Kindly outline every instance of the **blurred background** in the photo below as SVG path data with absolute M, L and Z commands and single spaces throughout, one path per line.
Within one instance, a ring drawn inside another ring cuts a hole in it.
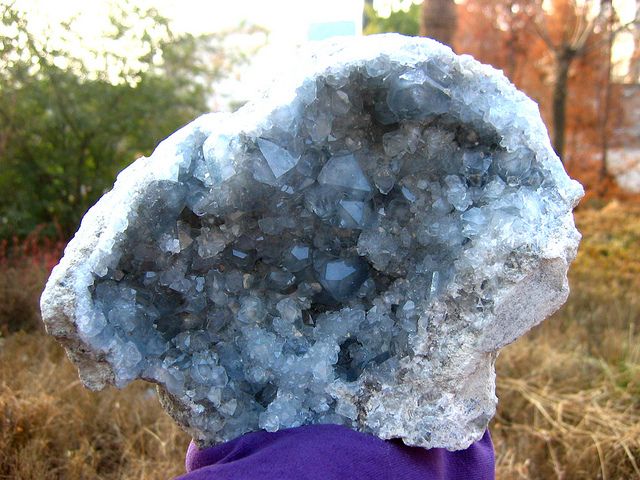
M 93 1 L 0 0 L 0 478 L 166 478 L 181 473 L 188 439 L 159 408 L 152 389 L 141 383 L 97 394 L 84 390 L 61 348 L 42 333 L 37 302 L 46 279 L 85 212 L 113 184 L 116 174 L 140 155 L 149 155 L 160 140 L 203 112 L 236 110 L 252 97 L 271 73 L 284 71 L 295 47 L 336 36 L 354 36 L 391 32 L 432 37 L 497 68 L 538 103 L 554 147 L 570 175 L 584 183 L 587 194 L 575 213 L 584 240 L 570 274 L 572 293 L 566 305 L 548 321 L 503 351 L 497 362 L 499 411 L 491 426 L 496 446 L 498 478 L 617 479 L 640 478 L 640 89 L 640 2 L 633 0 L 219 0 Z

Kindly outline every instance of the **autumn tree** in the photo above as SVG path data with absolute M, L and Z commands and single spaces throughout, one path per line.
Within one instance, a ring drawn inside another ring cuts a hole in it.
M 612 50 L 618 34 L 634 26 L 635 20 L 622 22 L 612 3 L 606 0 L 462 0 L 457 2 L 457 28 L 453 43 L 458 53 L 470 53 L 479 60 L 503 70 L 510 79 L 540 105 L 541 113 L 550 130 L 554 145 L 564 162 L 579 176 L 586 172 L 597 182 L 598 169 L 602 177 L 606 175 L 608 149 L 613 137 L 618 134 L 616 129 L 617 109 L 621 107 L 620 89 L 612 88 Z M 638 49 L 631 63 L 629 77 L 637 76 L 640 54 Z M 407 22 L 382 20 L 384 27 L 395 31 Z M 428 7 L 434 8 L 435 3 L 424 2 L 420 14 Z M 640 46 L 639 35 L 635 29 L 636 44 Z M 406 18 L 411 12 L 400 12 Z M 600 169 L 593 164 L 600 160 Z
M 611 73 L 611 51 L 616 34 L 630 27 L 637 21 L 637 17 L 629 23 L 622 25 L 617 21 L 618 17 L 611 0 L 553 0 L 546 4 L 540 0 L 526 3 L 524 7 L 530 20 L 529 24 L 535 33 L 544 43 L 553 60 L 552 89 L 552 112 L 553 144 L 557 154 L 563 159 L 565 155 L 567 124 L 567 101 L 569 94 L 569 81 L 571 69 L 577 61 L 591 56 L 593 60 L 598 59 L 601 67 L 604 67 L 604 85 L 606 100 L 599 105 L 605 117 L 605 128 L 600 130 L 606 131 L 606 116 L 609 110 L 609 89 Z M 606 142 L 606 136 L 601 135 L 601 141 Z M 606 143 L 603 150 L 606 152 Z
M 553 58 L 552 118 L 553 132 L 553 146 L 560 159 L 564 158 L 565 145 L 567 100 L 568 96 L 570 70 L 576 60 L 586 55 L 590 41 L 596 33 L 602 31 L 606 21 L 606 12 L 610 9 L 603 6 L 606 2 L 602 0 L 579 1 L 573 0 L 552 0 L 547 8 L 543 8 L 543 2 L 533 2 L 529 7 L 532 28 L 543 41 Z
M 627 75 L 628 81 L 635 83 L 640 82 L 640 28 L 637 27 L 632 30 L 634 43 L 633 52 L 629 64 L 629 70 Z
M 608 51 L 615 35 L 633 25 L 634 21 L 623 25 L 618 22 L 615 10 L 611 2 L 607 0 L 469 0 L 460 5 L 465 27 L 459 30 L 462 35 L 457 39 L 460 51 L 473 54 L 483 61 L 490 57 L 489 62 L 501 68 L 524 90 L 540 102 L 551 129 L 554 148 L 562 160 L 566 160 L 567 134 L 570 122 L 579 123 L 585 121 L 576 110 L 579 106 L 592 110 L 587 118 L 593 120 L 589 126 L 590 131 L 603 132 L 602 118 L 593 119 L 600 114 L 593 109 L 606 107 L 606 102 L 602 101 L 602 88 L 606 90 L 607 80 Z M 578 101 L 573 105 L 568 104 L 570 97 Z M 602 141 L 604 134 L 592 133 Z M 572 118 L 568 113 L 572 110 L 577 114 Z M 468 28 L 475 23 L 477 28 Z

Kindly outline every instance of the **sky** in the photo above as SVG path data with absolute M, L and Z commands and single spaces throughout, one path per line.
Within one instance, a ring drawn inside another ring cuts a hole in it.
M 175 31 L 187 31 L 195 34 L 212 32 L 233 27 L 246 20 L 269 29 L 276 40 L 282 37 L 289 39 L 303 39 L 307 33 L 308 22 L 319 22 L 342 17 L 362 16 L 363 0 L 201 0 L 137 0 L 133 3 L 142 7 L 155 7 L 159 12 L 172 20 Z M 89 34 L 108 24 L 109 4 L 116 2 L 107 0 L 18 0 L 15 5 L 31 13 L 35 28 L 43 28 L 46 23 L 56 24 L 75 15 L 79 15 L 76 24 L 81 32 Z M 394 3 L 388 0 L 381 3 Z
M 315 24 L 348 20 L 355 22 L 355 34 L 361 31 L 362 12 L 364 0 L 134 0 L 130 3 L 145 7 L 154 7 L 162 14 L 172 20 L 173 31 L 198 34 L 230 29 L 245 21 L 264 27 L 269 31 L 269 46 L 263 49 L 255 65 L 255 70 L 273 69 L 278 62 L 287 60 L 295 47 L 307 41 L 311 26 Z M 100 49 L 103 45 L 98 33 L 108 27 L 109 7 L 117 0 L 16 0 L 16 6 L 28 13 L 31 27 L 37 31 L 43 31 L 49 26 L 54 30 L 75 15 L 74 30 L 85 39 L 82 48 Z M 420 3 L 420 0 L 374 0 L 374 6 L 382 16 L 388 15 L 392 9 L 407 8 L 413 3 Z M 626 22 L 633 18 L 636 0 L 614 0 L 614 4 L 620 13 L 622 22 Z M 617 58 L 623 58 L 633 47 L 633 37 L 621 35 L 616 44 L 614 54 Z M 243 75 L 244 79 L 256 77 L 255 73 Z M 224 88 L 233 88 L 233 78 Z
M 360 18 L 364 0 L 134 0 L 134 4 L 144 7 L 155 7 L 164 15 L 173 20 L 175 31 L 187 31 L 195 34 L 212 32 L 233 27 L 245 19 L 271 30 L 273 42 L 286 41 L 302 41 L 306 39 L 309 23 L 333 20 L 337 18 Z M 87 36 L 94 35 L 108 24 L 109 4 L 118 3 L 114 0 L 16 0 L 16 6 L 30 13 L 32 25 L 39 29 L 43 29 L 47 23 L 55 25 L 74 16 L 78 16 L 75 24 L 79 31 Z M 392 9 L 407 8 L 412 3 L 420 3 L 421 0 L 374 0 L 374 5 L 380 15 L 387 16 Z M 633 18 L 636 0 L 613 0 L 623 22 Z
M 154 7 L 164 16 L 171 20 L 172 30 L 177 33 L 184 32 L 202 34 L 232 29 L 244 21 L 263 27 L 269 32 L 268 44 L 254 60 L 250 71 L 236 72 L 235 76 L 218 86 L 219 99 L 215 107 L 224 108 L 224 99 L 241 100 L 244 95 L 240 90 L 253 91 L 260 86 L 264 76 L 258 73 L 265 70 L 274 71 L 274 66 L 290 57 L 296 47 L 308 41 L 310 27 L 327 22 L 338 22 L 351 21 L 356 34 L 362 33 L 363 0 L 136 0 L 134 4 L 143 8 Z M 83 43 L 76 48 L 99 50 L 105 43 L 98 34 L 109 27 L 108 14 L 113 0 L 17 0 L 16 6 L 27 13 L 32 30 L 38 32 L 59 30 L 61 24 L 74 16 L 74 32 L 83 38 Z M 385 3 L 398 3 L 398 0 L 376 0 Z M 242 85 L 238 81 L 238 76 L 242 76 Z M 99 64 L 92 68 L 100 69 Z

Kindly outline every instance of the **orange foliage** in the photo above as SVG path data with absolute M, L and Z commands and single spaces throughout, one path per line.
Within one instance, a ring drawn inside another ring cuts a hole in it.
M 458 5 L 459 26 L 454 45 L 457 52 L 470 54 L 482 62 L 490 64 L 503 71 L 510 80 L 539 104 L 543 119 L 550 130 L 552 126 L 552 93 L 555 80 L 557 55 L 563 46 L 575 44 L 578 34 L 585 29 L 590 17 L 574 0 L 552 0 L 550 9 L 542 9 L 540 0 L 468 0 Z M 605 32 L 596 25 L 589 36 L 582 53 L 575 58 L 570 69 L 567 89 L 565 165 L 569 172 L 586 186 L 589 195 L 617 196 L 620 192 L 602 170 L 603 113 L 608 72 L 607 67 L 608 53 Z M 613 89 L 610 98 L 610 117 L 619 116 L 621 105 L 619 90 Z M 606 130 L 607 139 L 612 139 L 613 129 L 609 120 Z

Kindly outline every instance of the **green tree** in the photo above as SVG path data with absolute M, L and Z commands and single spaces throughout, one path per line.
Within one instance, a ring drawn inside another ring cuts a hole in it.
M 75 230 L 82 215 L 111 185 L 118 171 L 139 156 L 149 154 L 161 139 L 206 110 L 212 82 L 224 74 L 238 57 L 223 50 L 221 36 L 195 37 L 191 35 L 174 36 L 166 19 L 153 10 L 143 11 L 133 8 L 116 11 L 111 17 L 112 32 L 104 38 L 104 51 L 84 52 L 82 57 L 52 46 L 55 42 L 37 37 L 30 31 L 26 16 L 10 5 L 1 6 L 0 43 L 0 238 L 9 235 L 24 235 L 40 224 L 53 225 L 57 223 L 67 236 Z M 72 25 L 67 25 L 67 45 L 81 41 L 73 37 Z M 88 68 L 86 54 L 102 68 Z M 135 55 L 120 53 L 133 50 L 140 53 Z
M 416 36 L 420 34 L 420 20 L 421 6 L 418 4 L 411 4 L 408 10 L 402 10 L 392 11 L 388 17 L 382 17 L 378 15 L 371 2 L 365 2 L 364 11 L 365 25 L 364 34 L 388 33 L 395 32 L 407 35 Z

